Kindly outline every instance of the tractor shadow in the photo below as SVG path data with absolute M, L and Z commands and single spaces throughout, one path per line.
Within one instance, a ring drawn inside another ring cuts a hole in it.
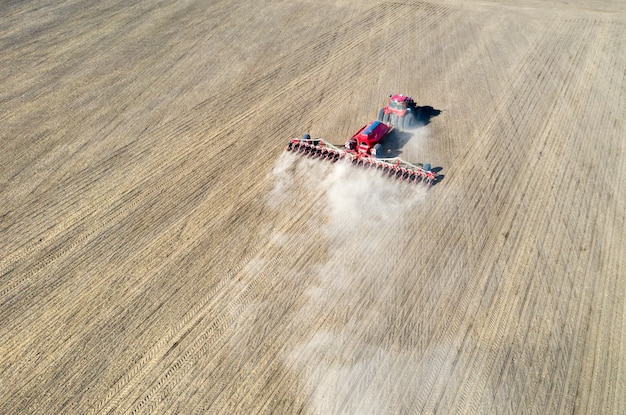
M 383 157 L 386 158 L 400 157 L 402 153 L 402 149 L 409 141 L 413 136 L 412 132 L 403 131 L 396 129 L 394 129 L 384 138 L 383 143 Z
M 432 182 L 432 186 L 434 186 L 444 180 L 445 176 L 444 174 L 440 174 L 439 172 L 444 169 L 441 167 L 435 167 L 430 170 L 437 174 L 437 178 Z
M 419 125 L 425 125 L 429 124 L 431 119 L 441 114 L 442 110 L 436 109 L 431 106 L 416 106 L 417 111 L 416 118 Z

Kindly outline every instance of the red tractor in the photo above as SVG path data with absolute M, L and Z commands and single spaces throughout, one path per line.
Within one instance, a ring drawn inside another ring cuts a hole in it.
M 390 95 L 388 105 L 380 109 L 378 116 L 378 121 L 388 124 L 401 130 L 408 130 L 417 126 L 418 116 L 418 109 L 413 99 L 407 96 L 399 94 Z

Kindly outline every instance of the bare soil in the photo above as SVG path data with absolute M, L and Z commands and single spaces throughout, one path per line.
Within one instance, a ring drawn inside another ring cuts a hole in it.
M 219 1 L 62 1 L 4 1 L 0 9 L 0 323 L 0 413 L 311 413 L 460 413 L 626 414 L 626 8 L 621 1 Z M 306 132 L 339 144 L 376 115 L 390 93 L 410 94 L 428 115 L 412 134 L 396 136 L 391 150 L 410 162 L 427 162 L 442 169 L 443 180 L 431 189 L 394 182 L 375 173 L 283 152 L 288 139 Z

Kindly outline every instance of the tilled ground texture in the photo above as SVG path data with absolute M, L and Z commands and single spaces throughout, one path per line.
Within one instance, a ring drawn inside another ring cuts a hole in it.
M 620 1 L 563 2 L 367 1 L 54 1 L 4 2 L 0 10 L 0 413 L 580 413 L 626 413 L 626 49 L 626 11 Z M 283 151 L 289 139 L 307 132 L 339 144 L 376 115 L 390 93 L 411 94 L 423 109 L 421 127 L 392 137 L 386 150 L 411 162 L 427 162 L 442 169 L 443 180 L 428 190 L 339 163 L 305 158 Z

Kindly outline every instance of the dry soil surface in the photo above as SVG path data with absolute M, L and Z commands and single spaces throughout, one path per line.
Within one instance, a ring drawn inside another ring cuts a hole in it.
M 0 20 L 0 413 L 307 413 L 397 413 L 626 414 L 626 6 L 621 1 L 212 1 L 2 1 Z M 283 152 L 288 139 L 306 132 L 339 144 L 376 115 L 390 93 L 411 94 L 428 115 L 412 134 L 397 135 L 391 150 L 405 159 L 442 168 L 443 180 L 431 189 L 394 181 L 342 164 L 311 160 Z

